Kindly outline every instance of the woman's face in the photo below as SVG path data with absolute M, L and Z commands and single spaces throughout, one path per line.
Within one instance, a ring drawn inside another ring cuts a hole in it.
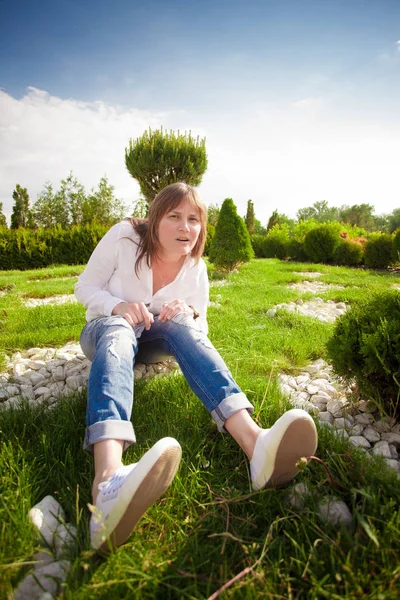
M 161 253 L 164 258 L 177 259 L 190 253 L 196 244 L 201 228 L 201 223 L 199 210 L 191 204 L 188 199 L 184 199 L 176 208 L 166 213 L 162 218 L 159 224 L 158 233 L 158 237 L 161 248 Z

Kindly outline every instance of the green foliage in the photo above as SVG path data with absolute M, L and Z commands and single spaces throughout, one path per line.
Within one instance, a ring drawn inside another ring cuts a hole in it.
M 20 227 L 27 228 L 34 228 L 34 222 L 32 213 L 29 207 L 29 196 L 26 188 L 22 188 L 18 183 L 13 193 L 13 201 L 14 199 L 13 211 L 11 217 L 11 229 L 16 229 Z
M 268 233 L 264 238 L 262 244 L 263 255 L 267 258 L 275 258 L 284 259 L 288 257 L 289 239 L 290 227 L 286 224 L 281 224 L 283 225 L 276 224 Z
M 7 227 L 7 222 L 6 217 L 3 212 L 3 203 L 0 202 L 0 227 Z
M 336 372 L 348 380 L 355 378 L 361 392 L 380 400 L 388 412 L 392 414 L 394 407 L 399 408 L 400 376 L 400 294 L 396 291 L 378 293 L 371 298 L 355 305 L 338 319 L 333 336 L 328 343 L 328 353 Z
M 255 257 L 258 258 L 265 258 L 263 251 L 263 242 L 265 238 L 265 235 L 261 235 L 256 233 L 251 236 L 251 242 Z
M 148 216 L 149 206 L 146 200 L 142 195 L 134 204 L 132 214 L 133 217 L 140 218 L 147 218 Z
M 160 190 L 169 184 L 182 181 L 194 186 L 198 186 L 207 167 L 207 159 L 205 143 L 205 139 L 193 138 L 189 132 L 175 134 L 172 130 L 164 132 L 162 128 L 158 130 L 148 130 L 140 137 L 135 140 L 130 139 L 129 146 L 125 151 L 125 164 L 132 177 L 138 181 L 141 192 L 149 204 Z
M 397 230 L 400 226 L 400 208 L 396 208 L 398 209 L 394 209 L 392 213 L 388 217 L 388 229 L 389 233 L 392 233 Z
M 337 220 L 339 217 L 339 209 L 335 207 L 328 207 L 328 201 L 324 200 L 315 202 L 312 207 L 307 207 L 300 209 L 297 213 L 297 217 L 299 221 L 313 219 L 320 223 Z
M 207 223 L 207 233 L 205 245 L 204 250 L 204 255 L 208 256 L 210 250 L 211 244 L 215 234 L 215 227 L 209 223 Z
M 253 200 L 248 200 L 247 206 L 247 210 L 245 218 L 245 223 L 250 236 L 255 233 L 255 216 L 254 205 L 252 201 Z
M 114 196 L 114 187 L 108 183 L 107 177 L 101 177 L 97 189 L 93 188 L 90 193 L 86 194 L 85 189 L 71 172 L 67 178 L 61 181 L 60 190 L 54 191 L 51 184 L 46 184 L 39 196 L 32 209 L 36 223 L 39 227 L 50 228 L 61 226 L 64 230 L 75 225 L 88 225 L 92 223 L 98 223 L 108 227 L 126 217 L 128 209 L 121 201 Z
M 209 224 L 214 226 L 215 227 L 216 227 L 218 220 L 220 211 L 220 207 L 216 204 L 210 204 L 207 209 L 207 220 Z
M 249 234 L 243 220 L 237 213 L 236 207 L 232 199 L 228 198 L 223 203 L 220 213 L 214 236 L 209 253 L 209 260 L 218 268 L 230 271 L 243 262 L 248 262 L 253 256 L 253 252 Z
M 85 226 L 78 225 L 65 230 L 60 227 L 49 229 L 41 228 L 35 231 L 21 228 L 15 229 L 5 229 L 1 232 L 0 241 L 0 270 L 7 270 L 15 269 L 22 270 L 43 267 L 53 264 L 85 264 L 99 241 L 106 232 L 108 228 L 101 225 L 92 224 Z
M 271 230 L 275 225 L 280 224 L 286 224 L 290 226 L 291 227 L 293 227 L 295 223 L 293 219 L 291 219 L 284 214 L 280 214 L 277 210 L 274 210 L 270 218 L 269 219 L 267 226 L 267 232 Z
M 354 266 L 358 265 L 362 263 L 364 253 L 361 245 L 356 243 L 349 240 L 341 240 L 334 250 L 333 260 L 335 264 L 346 266 Z
M 375 227 L 374 207 L 372 205 L 363 203 L 359 205 L 354 205 L 350 207 L 345 206 L 341 207 L 340 212 L 340 220 L 346 223 L 372 231 Z
M 366 266 L 375 269 L 385 269 L 396 260 L 393 235 L 389 234 L 372 234 L 367 241 L 364 252 L 364 261 Z
M 332 226 L 332 224 L 323 224 L 313 229 L 306 234 L 304 242 L 304 250 L 307 256 L 314 262 L 319 262 L 323 263 L 332 261 L 336 246 L 340 243 L 340 238 L 336 226 Z

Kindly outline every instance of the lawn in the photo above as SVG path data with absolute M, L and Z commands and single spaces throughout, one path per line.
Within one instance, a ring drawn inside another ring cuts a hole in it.
M 399 598 L 400 594 L 400 481 L 377 457 L 367 460 L 362 452 L 334 436 L 329 429 L 319 428 L 320 442 L 317 456 L 325 461 L 333 477 L 334 485 L 329 484 L 322 466 L 313 461 L 299 477 L 315 489 L 315 495 L 302 512 L 289 508 L 286 489 L 251 492 L 247 460 L 231 438 L 220 434 L 180 374 L 136 383 L 133 417 L 138 443 L 125 454 L 125 463 L 134 462 L 161 437 L 173 436 L 182 444 L 183 456 L 178 474 L 165 496 L 145 515 L 127 544 L 106 557 L 90 550 L 88 528 L 92 466 L 90 456 L 81 449 L 84 430 L 85 393 L 76 394 L 59 402 L 55 409 L 22 407 L 16 410 L 0 411 L 0 475 L 0 597 L 11 598 L 12 590 L 23 577 L 39 544 L 28 518 L 28 510 L 48 493 L 56 497 L 65 510 L 67 521 L 77 525 L 78 535 L 70 576 L 62 592 L 65 599 L 207 599 L 244 569 L 248 571 L 218 597 L 233 599 Z M 309 362 L 325 355 L 326 344 L 335 326 L 292 314 L 281 313 L 274 319 L 265 315 L 274 304 L 295 300 L 301 295 L 286 284 L 304 279 L 297 272 L 320 271 L 319 281 L 344 286 L 318 295 L 326 299 L 355 303 L 372 291 L 384 290 L 400 281 L 397 274 L 261 259 L 244 265 L 239 273 L 228 276 L 226 284 L 211 286 L 211 299 L 216 305 L 209 308 L 210 337 L 254 405 L 259 423 L 268 428 L 289 405 L 277 389 L 276 376 L 282 371 L 297 373 Z M 24 299 L 72 293 L 74 281 L 84 267 L 64 267 L 22 272 L 0 272 L 0 350 L 0 357 L 35 346 L 60 346 L 71 339 L 77 341 L 84 322 L 84 308 L 77 304 L 25 308 Z M 355 517 L 351 531 L 324 524 L 315 515 L 316 504 L 326 495 L 344 500 Z

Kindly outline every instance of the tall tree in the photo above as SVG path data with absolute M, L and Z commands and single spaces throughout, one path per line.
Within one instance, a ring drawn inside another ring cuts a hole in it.
M 237 266 L 244 262 L 248 262 L 254 255 L 251 244 L 250 236 L 243 219 L 237 213 L 236 207 L 232 199 L 228 198 L 223 202 L 209 253 L 209 258 L 210 262 L 214 263 L 217 267 L 231 271 Z
M 54 192 L 53 187 L 50 183 L 46 183 L 43 190 L 39 195 L 37 200 L 33 206 L 33 213 L 36 224 L 41 227 L 50 228 L 59 225 L 63 228 L 67 228 L 70 222 L 68 208 L 65 204 L 63 194 L 59 192 Z
M 299 221 L 303 220 L 314 219 L 319 222 L 322 223 L 329 221 L 334 221 L 339 219 L 339 209 L 335 207 L 329 207 L 326 199 L 321 201 L 316 201 L 312 207 L 307 207 L 300 209 L 297 213 L 297 217 Z
M 374 211 L 374 207 L 369 204 L 364 203 L 359 205 L 354 205 L 350 207 L 345 206 L 341 207 L 340 212 L 340 220 L 346 223 L 371 231 L 374 229 L 375 222 Z
M 267 232 L 271 230 L 276 224 L 287 224 L 290 226 L 294 226 L 294 220 L 289 218 L 287 215 L 278 213 L 279 212 L 275 209 L 269 219 L 267 226 Z
M 248 200 L 247 205 L 247 209 L 245 219 L 245 223 L 248 231 L 251 236 L 255 233 L 255 216 L 254 205 L 252 201 L 253 200 Z
M 26 228 L 32 228 L 34 225 L 33 219 L 31 211 L 29 207 L 29 196 L 26 188 L 22 188 L 18 183 L 13 193 L 13 198 L 14 202 L 13 209 L 11 217 L 11 229 L 16 229 L 21 227 Z
M 7 227 L 7 222 L 6 217 L 3 212 L 3 203 L 0 203 L 0 227 Z
M 215 227 L 216 227 L 217 224 L 220 211 L 220 207 L 216 204 L 211 204 L 208 206 L 207 213 L 207 219 L 209 224 Z
M 205 144 L 205 139 L 193 138 L 189 132 L 175 134 L 172 130 L 164 132 L 162 129 L 153 131 L 150 129 L 137 139 L 129 141 L 129 147 L 125 151 L 125 164 L 132 177 L 138 181 L 141 192 L 149 204 L 158 192 L 167 185 L 175 182 L 182 181 L 194 186 L 199 185 L 207 168 L 207 158 Z
M 129 210 L 122 201 L 116 198 L 114 192 L 115 187 L 108 183 L 107 177 L 103 176 L 100 180 L 97 189 L 92 189 L 90 194 L 85 201 L 83 205 L 82 223 L 85 224 L 95 222 L 108 226 L 117 222 L 129 214 Z
M 399 208 L 392 210 L 392 213 L 388 216 L 389 226 L 389 233 L 392 233 L 400 227 L 400 208 Z

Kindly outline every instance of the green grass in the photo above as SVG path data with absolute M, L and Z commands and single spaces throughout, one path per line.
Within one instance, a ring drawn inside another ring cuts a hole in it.
M 72 571 L 64 591 L 64 599 L 206 599 L 246 567 L 255 567 L 230 587 L 219 598 L 242 599 L 398 598 L 400 593 L 399 543 L 400 537 L 400 483 L 378 458 L 367 460 L 364 454 L 334 437 L 329 430 L 321 429 L 318 456 L 326 462 L 335 482 L 331 487 L 321 466 L 313 461 L 301 476 L 315 491 L 315 496 L 301 512 L 288 508 L 287 490 L 251 491 L 247 460 L 230 437 L 221 435 L 180 374 L 137 383 L 132 417 L 138 441 L 125 455 L 125 462 L 135 461 L 160 438 L 169 435 L 180 440 L 184 456 L 177 476 L 165 496 L 147 512 L 127 544 L 108 556 L 95 555 L 89 548 L 88 527 L 92 466 L 91 457 L 81 449 L 84 430 L 85 394 L 77 394 L 61 401 L 54 410 L 25 408 L 0 412 L 0 542 L 0 597 L 8 598 L 27 570 L 38 543 L 28 519 L 29 508 L 47 494 L 55 495 L 65 509 L 67 520 L 78 526 L 77 546 L 72 557 Z M 308 318 L 283 313 L 273 320 L 266 317 L 266 311 L 274 305 L 304 296 L 286 287 L 289 282 L 302 280 L 292 272 L 318 270 L 324 274 L 318 280 L 346 286 L 345 290 L 332 290 L 319 296 L 356 302 L 370 289 L 385 289 L 397 279 L 391 274 L 257 259 L 229 277 L 227 286 L 211 287 L 211 300 L 218 300 L 222 306 L 209 308 L 210 336 L 254 405 L 259 422 L 268 428 L 288 406 L 277 389 L 275 376 L 282 368 L 294 373 L 311 360 L 325 355 L 325 345 L 334 327 Z M 59 278 L 79 272 L 73 266 L 21 273 L 1 274 L 0 284 L 14 284 L 1 299 L 1 350 L 8 353 L 35 345 L 60 345 L 78 337 L 84 322 L 84 308 L 74 305 L 26 309 L 20 299 L 31 295 L 35 279 L 43 279 L 47 295 L 72 292 L 74 280 L 66 281 Z M 352 532 L 321 524 L 315 514 L 316 503 L 327 495 L 345 500 L 355 517 Z

